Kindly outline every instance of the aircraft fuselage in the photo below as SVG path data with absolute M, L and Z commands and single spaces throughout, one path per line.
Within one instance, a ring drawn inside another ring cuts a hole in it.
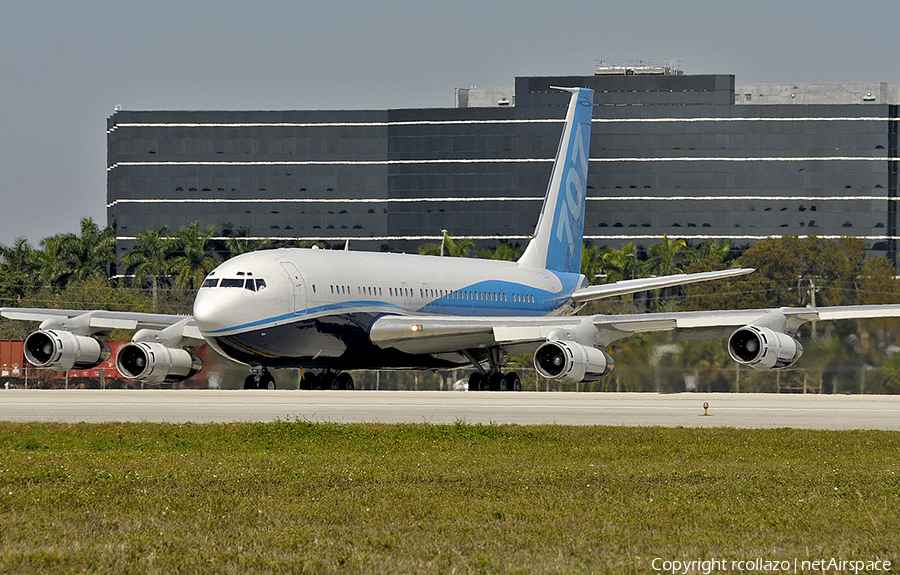
M 400 254 L 301 249 L 280 249 L 248 253 L 229 260 L 212 272 L 198 293 L 194 306 L 194 319 L 205 338 L 223 354 L 243 363 L 269 366 L 332 369 L 401 368 L 445 368 L 469 363 L 462 354 L 411 355 L 373 345 L 368 336 L 373 321 L 384 315 L 518 316 L 529 317 L 567 314 L 576 311 L 570 297 L 573 291 L 588 284 L 583 275 L 527 267 L 514 262 Z

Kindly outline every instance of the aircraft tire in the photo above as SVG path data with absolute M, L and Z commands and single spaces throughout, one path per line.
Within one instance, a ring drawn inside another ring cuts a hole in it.
M 337 385 L 337 389 L 346 390 L 354 390 L 354 383 L 351 375 L 343 372 L 337 375 L 336 381 Z
M 476 371 L 470 374 L 468 382 L 468 391 L 481 391 L 481 385 L 484 379 L 484 377 L 481 373 Z
M 522 386 L 521 381 L 519 375 L 515 372 L 509 372 L 505 377 L 507 391 L 522 391 Z
M 318 383 L 316 374 L 312 373 L 305 373 L 301 381 L 300 387 L 304 390 L 311 390 L 315 389 Z
M 245 378 L 244 383 L 244 390 L 254 389 L 258 389 L 258 383 L 256 375 L 252 374 Z
M 496 372 L 489 375 L 489 387 L 490 391 L 504 391 L 507 389 L 506 382 L 504 375 L 500 372 Z
M 320 389 L 329 390 L 336 390 L 340 389 L 338 382 L 338 378 L 333 373 L 327 372 L 319 376 Z
M 276 385 L 274 377 L 270 373 L 266 371 L 260 376 L 259 381 L 259 389 L 276 390 Z

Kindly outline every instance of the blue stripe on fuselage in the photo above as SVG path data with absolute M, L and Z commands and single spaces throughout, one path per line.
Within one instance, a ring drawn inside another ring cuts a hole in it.
M 415 313 L 424 313 L 478 317 L 495 315 L 529 317 L 548 315 L 559 310 L 568 304 L 572 293 L 579 286 L 581 275 L 553 272 L 562 285 L 562 289 L 556 293 L 530 286 L 501 280 L 488 280 L 455 290 L 448 296 L 435 298 L 417 309 Z M 396 303 L 374 300 L 354 300 L 316 306 L 300 312 L 280 315 L 204 333 L 211 336 L 237 333 L 276 326 L 294 319 L 320 317 L 334 312 L 361 311 L 376 313 L 405 313 L 407 309 Z M 413 288 L 417 293 L 420 288 Z
M 448 315 L 475 316 L 499 315 L 525 317 L 547 315 L 557 311 L 568 304 L 572 293 L 579 285 L 581 275 L 553 272 L 562 284 L 562 290 L 556 293 L 521 284 L 499 280 L 487 280 L 452 292 L 448 295 L 436 298 L 419 308 L 420 312 Z
M 300 312 L 281 315 L 243 324 L 204 333 L 211 335 L 217 335 L 229 332 L 238 332 L 278 325 L 286 320 L 294 319 L 301 317 L 322 315 L 328 312 L 342 310 L 349 310 L 358 311 L 363 310 L 389 308 L 390 311 L 405 310 L 401 306 L 387 302 L 375 301 L 349 301 L 313 307 Z

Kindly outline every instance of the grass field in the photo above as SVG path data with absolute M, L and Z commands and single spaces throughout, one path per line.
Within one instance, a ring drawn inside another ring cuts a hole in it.
M 191 573 L 653 573 L 654 560 L 749 560 L 808 561 L 831 558 L 900 561 L 900 434 L 893 432 L 635 428 L 538 426 L 315 424 L 301 421 L 260 424 L 0 424 L 0 573 Z

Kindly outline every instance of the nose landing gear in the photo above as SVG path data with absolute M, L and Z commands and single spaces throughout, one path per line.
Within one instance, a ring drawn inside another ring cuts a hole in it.
M 244 380 L 244 389 L 262 389 L 275 390 L 276 386 L 274 378 L 270 372 L 265 367 L 260 367 L 258 368 L 251 368 L 251 374 Z

